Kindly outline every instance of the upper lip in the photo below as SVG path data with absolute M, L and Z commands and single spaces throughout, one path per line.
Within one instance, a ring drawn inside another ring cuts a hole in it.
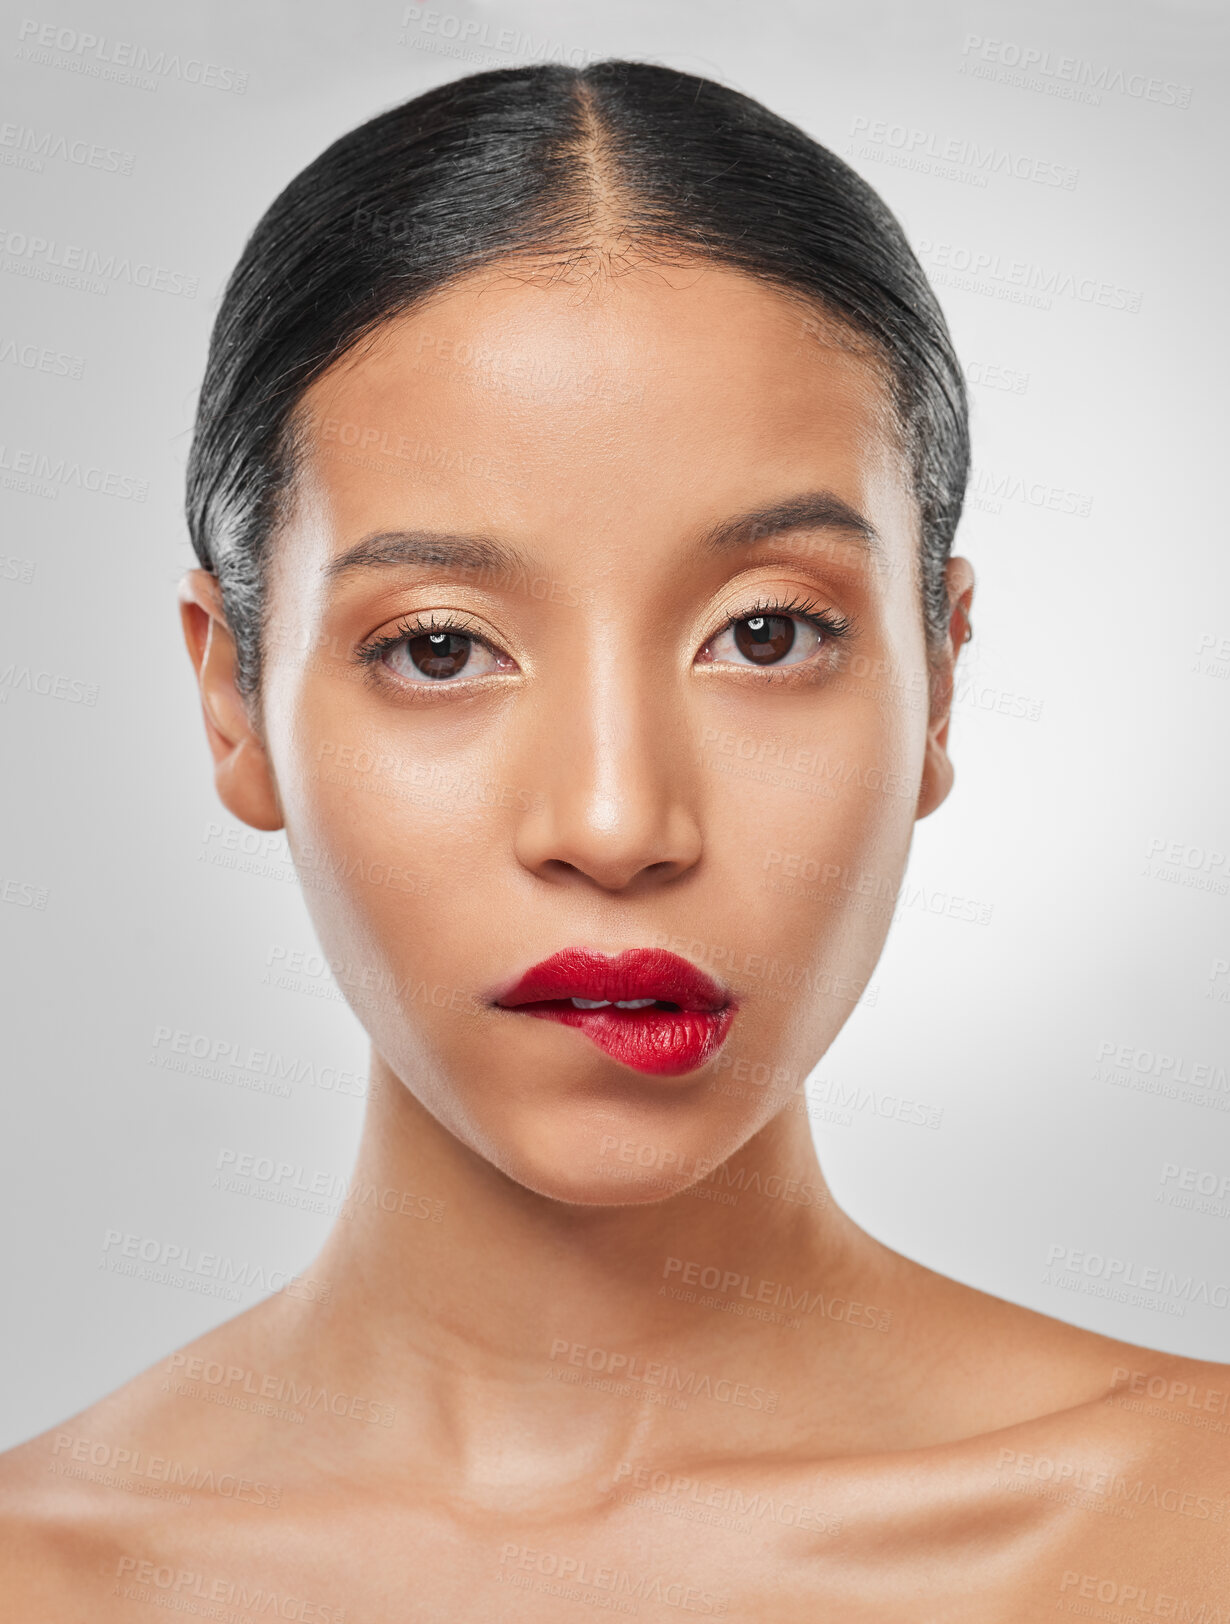
M 570 947 L 533 966 L 494 1000 L 501 1007 L 515 1007 L 529 1003 L 577 998 L 615 1002 L 647 998 L 675 1004 L 682 1010 L 709 1013 L 720 1011 L 732 1003 L 731 995 L 716 981 L 679 956 L 661 949 L 628 949 L 613 957 L 585 949 Z

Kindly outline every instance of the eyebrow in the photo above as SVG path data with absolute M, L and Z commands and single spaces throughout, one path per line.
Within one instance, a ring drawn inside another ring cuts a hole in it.
M 399 530 L 375 533 L 360 540 L 327 564 L 323 576 L 330 584 L 362 569 L 408 567 L 467 570 L 498 578 L 533 573 L 535 562 L 517 549 L 490 536 L 444 532 Z M 878 532 L 857 510 L 830 491 L 815 491 L 723 520 L 702 535 L 699 546 L 706 552 L 725 552 L 757 543 L 796 529 L 823 529 L 840 531 L 864 545 L 877 560 L 884 559 L 883 544 Z
M 705 535 L 701 544 L 706 550 L 720 552 L 755 543 L 783 533 L 799 529 L 824 529 L 841 531 L 863 545 L 877 560 L 884 561 L 884 548 L 880 535 L 867 519 L 850 505 L 830 491 L 821 490 L 808 493 L 722 521 Z
M 467 570 L 499 576 L 529 573 L 533 562 L 515 548 L 486 536 L 427 531 L 389 531 L 367 536 L 328 563 L 324 571 L 325 579 L 332 583 L 358 570 L 370 568 L 415 567 Z

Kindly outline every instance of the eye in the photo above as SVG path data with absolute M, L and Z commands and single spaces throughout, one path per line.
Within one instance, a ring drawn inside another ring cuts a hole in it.
M 482 675 L 498 668 L 494 653 L 471 635 L 446 630 L 420 633 L 415 636 L 400 639 L 389 648 L 385 656 L 386 662 L 398 675 L 412 681 L 441 681 L 461 675 L 464 670 L 469 676 Z
M 851 624 L 842 617 L 820 614 L 790 606 L 767 605 L 733 621 L 706 644 L 698 658 L 706 663 L 719 663 L 750 667 L 782 667 L 804 664 L 825 644 L 847 634 Z
M 756 665 L 793 664 L 807 657 L 819 644 L 819 635 L 815 628 L 799 622 L 794 616 L 761 614 L 734 621 L 714 642 L 714 658 L 721 660 L 746 661 Z
M 429 623 L 404 623 L 388 636 L 373 639 L 358 652 L 365 663 L 380 662 L 403 681 L 418 684 L 444 684 L 459 677 L 470 679 L 515 668 L 512 661 L 476 634 L 453 622 Z

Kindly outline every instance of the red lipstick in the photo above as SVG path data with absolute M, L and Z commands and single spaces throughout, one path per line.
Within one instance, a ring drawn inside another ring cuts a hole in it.
M 696 1069 L 716 1053 L 728 1033 L 736 1008 L 734 998 L 717 982 L 677 955 L 658 949 L 629 949 L 613 958 L 580 948 L 565 950 L 532 967 L 516 983 L 493 1000 L 499 1007 L 574 1027 L 619 1063 L 646 1074 L 680 1076 Z

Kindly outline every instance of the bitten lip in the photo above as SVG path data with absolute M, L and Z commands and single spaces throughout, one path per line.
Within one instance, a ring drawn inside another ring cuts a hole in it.
M 649 999 L 687 1012 L 713 1014 L 732 1008 L 733 996 L 715 980 L 679 956 L 662 949 L 630 948 L 613 957 L 583 948 L 568 948 L 531 967 L 514 983 L 496 995 L 493 1002 L 503 1009 L 576 998 L 610 1003 Z

